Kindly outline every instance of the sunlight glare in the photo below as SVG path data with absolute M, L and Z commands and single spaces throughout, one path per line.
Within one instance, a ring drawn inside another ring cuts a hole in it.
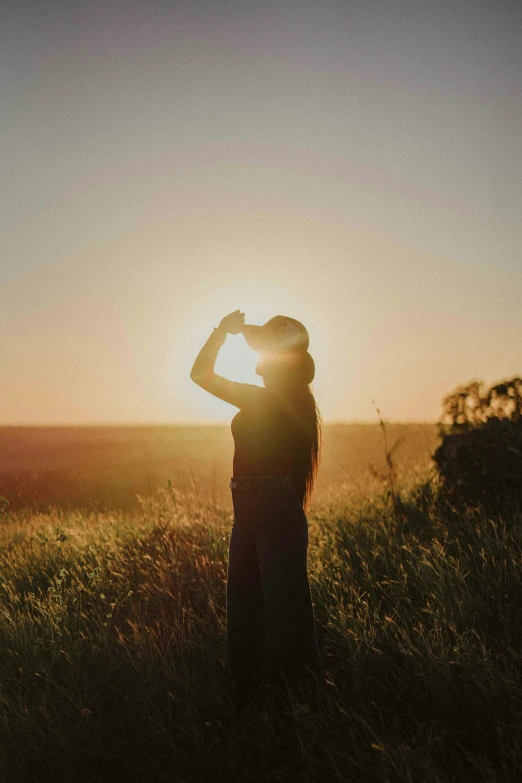
M 187 397 L 193 397 L 198 408 L 207 412 L 209 420 L 227 418 L 231 413 L 228 405 L 210 395 L 201 396 L 192 387 L 188 378 L 193 361 L 205 341 L 224 316 L 236 309 L 244 311 L 246 323 L 261 325 L 276 315 L 287 315 L 303 322 L 310 333 L 310 350 L 316 362 L 317 377 L 322 375 L 323 353 L 321 349 L 325 341 L 325 327 L 317 316 L 317 304 L 300 296 L 293 282 L 270 279 L 252 281 L 248 287 L 243 280 L 229 281 L 225 284 L 213 287 L 211 292 L 203 290 L 193 297 L 186 317 L 187 329 L 177 334 L 174 352 L 178 358 L 170 369 L 173 384 L 178 384 L 181 375 Z M 254 370 L 259 357 L 247 344 L 242 334 L 228 336 L 218 355 L 215 366 L 216 373 L 230 380 L 262 386 L 262 379 Z
M 215 367 L 216 373 L 233 381 L 258 385 L 263 385 L 260 376 L 255 373 L 255 366 L 259 356 L 249 347 L 241 334 L 238 335 L 228 335 L 225 343 L 222 347 L 218 356 Z

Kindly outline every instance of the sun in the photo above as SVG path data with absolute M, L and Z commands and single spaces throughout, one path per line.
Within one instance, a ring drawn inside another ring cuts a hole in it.
M 255 366 L 259 356 L 249 347 L 241 334 L 238 335 L 228 335 L 226 340 L 219 353 L 215 367 L 215 372 L 220 375 L 234 381 L 244 383 L 249 383 L 257 385 L 262 385 L 261 377 L 255 373 Z
M 242 334 L 234 335 L 229 334 L 219 352 L 215 366 L 215 372 L 224 377 L 237 382 L 262 385 L 261 377 L 255 373 L 255 365 L 260 357 L 247 344 Z M 266 296 L 256 300 L 250 295 L 245 297 L 246 290 L 241 290 L 222 292 L 216 291 L 212 302 L 207 311 L 207 333 L 211 332 L 213 327 L 218 325 L 222 317 L 236 309 L 240 309 L 245 315 L 245 323 L 260 324 L 265 322 L 273 315 L 271 307 L 265 303 Z

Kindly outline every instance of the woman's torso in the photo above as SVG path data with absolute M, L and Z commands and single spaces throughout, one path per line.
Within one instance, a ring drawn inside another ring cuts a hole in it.
M 285 475 L 291 477 L 295 475 L 299 462 L 310 448 L 310 441 L 295 415 L 276 398 L 264 389 L 260 389 L 260 393 L 253 404 L 240 410 L 233 419 L 231 427 L 235 445 L 233 468 L 233 476 L 238 477 L 273 475 Z

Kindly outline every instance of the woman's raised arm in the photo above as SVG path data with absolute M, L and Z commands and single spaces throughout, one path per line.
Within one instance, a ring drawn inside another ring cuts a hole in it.
M 223 318 L 218 327 L 214 329 L 197 356 L 191 371 L 190 377 L 199 386 L 215 396 L 240 408 L 245 406 L 252 400 L 253 396 L 259 392 L 260 388 L 252 384 L 237 383 L 224 378 L 214 373 L 214 366 L 219 351 L 225 340 L 228 333 L 235 334 L 241 332 L 244 324 L 244 314 L 237 310 Z

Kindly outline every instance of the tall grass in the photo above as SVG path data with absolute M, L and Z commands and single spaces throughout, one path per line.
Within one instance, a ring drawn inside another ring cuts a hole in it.
M 230 511 L 174 490 L 143 500 L 137 513 L 51 512 L 45 514 L 5 513 L 0 521 L 0 774 L 3 781 L 83 780 L 200 781 L 262 780 L 341 781 L 516 781 L 522 774 L 521 722 L 522 718 L 522 518 L 517 509 L 491 520 L 479 509 L 453 510 L 444 504 L 435 481 L 411 475 L 394 487 L 401 514 L 395 513 L 387 486 L 379 481 L 352 489 L 347 487 L 325 498 L 310 514 L 310 576 L 326 681 L 311 703 L 296 695 L 283 710 L 268 702 L 264 710 L 237 711 L 231 701 L 225 650 L 225 584 Z

